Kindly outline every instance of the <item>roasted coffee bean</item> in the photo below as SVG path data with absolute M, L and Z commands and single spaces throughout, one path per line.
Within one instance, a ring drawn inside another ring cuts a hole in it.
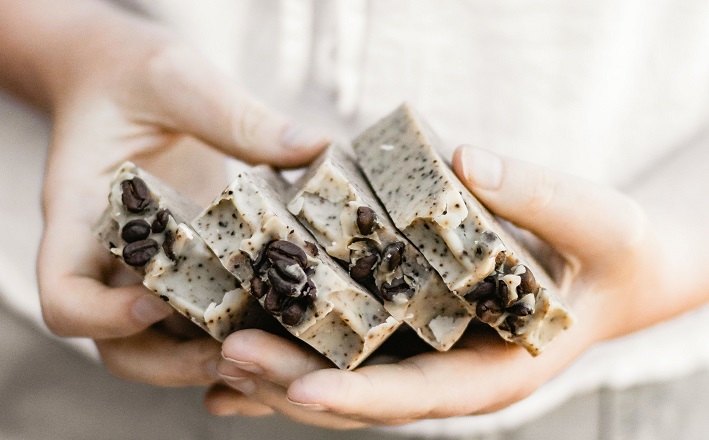
M 307 277 L 304 271 L 297 263 L 284 260 L 275 261 L 273 266 L 282 278 L 287 281 L 299 284 L 305 283 Z
M 266 290 L 263 307 L 269 312 L 274 315 L 279 315 L 281 311 L 281 296 L 273 289 L 269 287 Z
M 252 267 L 256 273 L 264 269 L 264 264 L 268 261 L 266 256 L 268 249 L 269 243 L 258 253 L 256 259 L 255 258 L 252 263 Z
M 162 247 L 166 255 L 173 261 L 177 262 L 177 257 L 174 252 L 175 237 L 172 231 L 169 230 L 165 232 Z
M 392 301 L 396 295 L 404 294 L 408 300 L 413 296 L 414 292 L 410 287 L 404 280 L 403 278 L 397 278 L 393 280 L 392 279 L 391 283 L 385 282 L 381 285 L 380 294 L 384 300 L 388 301 Z
M 499 318 L 503 311 L 503 307 L 499 298 L 494 296 L 490 296 L 479 300 L 476 306 L 476 314 L 479 319 L 484 322 L 489 323 L 493 323 Z
M 139 213 L 145 210 L 149 206 L 152 201 L 149 189 L 146 183 L 140 177 L 135 177 L 132 179 L 123 181 L 121 184 L 122 194 L 122 203 L 131 213 Z
M 365 206 L 360 206 L 357 210 L 357 217 L 356 221 L 359 230 L 362 235 L 368 235 L 372 234 L 376 225 L 376 215 L 374 211 L 370 208 Z
M 404 242 L 395 242 L 387 245 L 384 249 L 382 259 L 382 263 L 388 271 L 393 271 L 397 269 L 401 263 L 405 246 Z
M 136 242 L 137 241 L 146 239 L 150 235 L 151 229 L 149 224 L 145 221 L 140 219 L 135 219 L 137 220 L 132 220 L 125 224 L 121 232 L 121 237 L 128 243 Z
M 152 223 L 152 233 L 162 233 L 166 228 L 169 221 L 171 215 L 170 211 L 166 209 L 162 209 L 156 213 L 156 217 Z
M 305 316 L 306 308 L 300 301 L 294 301 L 284 307 L 281 313 L 281 321 L 286 325 L 291 326 L 295 326 L 301 323 Z
M 496 286 L 497 284 L 495 278 L 491 276 L 488 276 L 482 281 L 470 292 L 464 296 L 465 300 L 471 303 L 477 301 L 481 298 L 491 296 L 496 293 Z
M 507 283 L 503 280 L 499 280 L 497 292 L 502 301 L 503 305 L 507 307 L 511 306 L 517 299 L 517 292 L 511 292 Z
M 303 297 L 306 303 L 310 304 L 314 303 L 317 298 L 317 289 L 315 284 L 312 279 L 308 279 L 305 285 L 302 290 Z
M 148 263 L 159 251 L 159 245 L 155 240 L 149 239 L 143 239 L 145 240 L 136 241 L 125 246 L 122 253 L 124 261 L 128 264 L 135 267 L 141 267 Z
M 520 275 L 521 280 L 520 285 L 524 293 L 536 293 L 540 287 L 534 276 L 530 270 L 525 265 L 525 272 Z
M 506 254 L 505 251 L 500 251 L 496 256 L 495 261 L 495 265 L 497 268 L 501 267 L 504 263 L 506 258 Z
M 263 281 L 260 276 L 254 276 L 251 280 L 250 284 L 251 290 L 251 294 L 258 299 L 262 298 L 266 292 L 268 286 Z
M 370 255 L 363 257 L 359 258 L 354 265 L 350 267 L 350 276 L 356 281 L 360 282 L 367 279 L 372 275 L 374 268 L 378 261 L 378 255 Z
M 305 268 L 307 264 L 307 257 L 304 251 L 297 245 L 284 240 L 276 240 L 269 245 L 267 249 L 267 256 L 271 262 L 287 259 L 288 260 L 294 260 L 303 268 Z
M 534 307 L 528 303 L 523 301 L 519 301 L 507 309 L 511 313 L 518 316 L 528 316 L 534 312 Z
M 281 295 L 289 296 L 293 297 L 300 296 L 301 292 L 300 291 L 301 286 L 296 283 L 287 280 L 283 278 L 275 268 L 270 268 L 267 273 L 268 279 L 274 291 Z
M 513 335 L 518 335 L 518 329 L 524 325 L 524 318 L 512 315 L 509 315 L 505 320 L 503 324 L 498 328 L 509 332 Z

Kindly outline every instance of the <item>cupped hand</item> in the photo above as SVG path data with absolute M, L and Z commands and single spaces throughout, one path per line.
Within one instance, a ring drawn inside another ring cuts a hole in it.
M 64 62 L 57 65 L 51 82 L 53 134 L 43 190 L 44 230 L 38 261 L 38 274 L 43 315 L 48 327 L 58 335 L 93 338 L 108 369 L 121 378 L 165 386 L 209 384 L 215 382 L 214 366 L 220 355 L 220 344 L 209 338 L 183 338 L 151 325 L 173 314 L 172 309 L 142 286 L 136 276 L 112 259 L 91 231 L 106 204 L 110 178 L 119 164 L 128 159 L 136 162 L 204 204 L 225 186 L 223 154 L 253 162 L 266 162 L 281 166 L 293 166 L 309 161 L 327 142 L 326 138 L 295 126 L 290 120 L 259 103 L 197 53 L 151 23 L 99 9 L 80 29 L 72 29 L 78 41 L 66 49 Z M 209 143 L 217 152 L 203 146 Z
M 497 156 L 484 150 L 464 146 L 458 148 L 453 159 L 454 170 L 468 188 L 493 212 L 543 239 L 565 257 L 571 267 L 571 276 L 562 292 L 577 318 L 576 324 L 555 339 L 541 356 L 532 357 L 523 349 L 503 341 L 490 329 L 474 326 L 453 349 L 444 353 L 428 352 L 391 364 L 365 366 L 353 371 L 336 370 L 315 353 L 278 337 L 251 330 L 238 332 L 227 338 L 217 370 L 233 388 L 259 402 L 302 422 L 335 428 L 370 425 L 396 425 L 429 418 L 441 418 L 486 413 L 503 408 L 529 395 L 568 365 L 594 343 L 634 331 L 685 311 L 695 306 L 677 276 L 687 262 L 674 260 L 658 238 L 651 223 L 637 203 L 613 189 L 517 160 Z M 208 394 L 206 405 L 214 413 L 236 413 L 249 411 L 248 405 L 231 403 L 222 388 L 219 400 Z

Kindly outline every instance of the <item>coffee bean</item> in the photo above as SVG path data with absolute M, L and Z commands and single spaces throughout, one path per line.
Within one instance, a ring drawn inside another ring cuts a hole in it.
M 267 268 L 263 268 L 264 264 L 268 262 L 266 256 L 270 242 L 257 254 L 257 256 L 252 263 L 252 267 L 256 273 L 262 270 L 262 269 L 267 270 Z
M 358 228 L 361 234 L 365 235 L 369 235 L 373 232 L 376 225 L 376 215 L 374 211 L 370 208 L 365 206 L 360 206 L 357 210 L 357 218 L 356 220 Z
M 279 260 L 274 263 L 274 268 L 283 279 L 289 282 L 300 284 L 305 283 L 307 277 L 304 271 L 297 263 L 284 260 Z
M 393 271 L 397 269 L 401 263 L 405 246 L 406 245 L 402 242 L 389 243 L 385 248 L 383 252 L 382 263 L 384 264 L 388 271 Z
M 302 290 L 304 300 L 309 304 L 314 303 L 317 298 L 317 289 L 315 284 L 312 279 L 308 279 L 305 285 Z
M 509 288 L 508 284 L 503 280 L 499 280 L 497 292 L 502 301 L 503 305 L 507 307 L 511 306 L 517 299 L 517 295 L 516 292 L 512 293 Z
M 481 298 L 490 296 L 495 294 L 497 284 L 495 278 L 491 276 L 487 276 L 484 280 L 477 284 L 473 290 L 464 296 L 465 300 L 471 303 L 477 301 Z
M 267 273 L 268 279 L 274 291 L 281 295 L 289 296 L 294 297 L 300 296 L 300 286 L 296 283 L 287 280 L 283 278 L 275 268 L 270 268 Z
M 476 316 L 482 321 L 488 323 L 494 323 L 499 318 L 503 311 L 503 307 L 501 301 L 496 296 L 491 296 L 479 300 L 476 306 Z
M 277 240 L 268 245 L 267 256 L 272 263 L 278 260 L 294 260 L 303 268 L 305 268 L 307 264 L 307 257 L 304 251 L 297 245 L 284 240 Z
M 520 285 L 524 293 L 536 293 L 540 287 L 534 276 L 530 270 L 525 265 L 525 272 L 520 275 L 521 280 Z
M 127 209 L 133 213 L 139 213 L 145 210 L 149 206 L 152 201 L 149 189 L 146 183 L 140 177 L 135 177 L 132 179 L 123 181 L 121 184 L 122 194 L 122 202 Z
M 307 241 L 305 241 L 305 247 L 310 255 L 316 257 L 314 256 L 318 256 L 319 252 L 319 251 L 317 247 L 314 243 Z
M 534 312 L 534 307 L 529 304 L 525 302 L 519 301 L 507 309 L 511 313 L 518 316 L 528 316 Z
M 273 289 L 269 287 L 266 291 L 264 301 L 264 308 L 269 312 L 274 315 L 279 315 L 281 310 L 281 296 Z
M 410 287 L 404 280 L 403 278 L 397 278 L 393 280 L 392 279 L 391 283 L 385 282 L 381 285 L 380 293 L 383 299 L 387 301 L 393 301 L 395 296 L 402 294 L 404 294 L 407 299 L 409 299 L 413 296 L 414 292 Z
M 500 329 L 510 332 L 513 335 L 517 335 L 519 328 L 523 326 L 525 322 L 524 323 L 524 318 L 512 315 L 510 315 L 505 319 L 504 323 L 499 326 Z
M 156 217 L 152 223 L 152 229 L 153 233 L 162 233 L 166 228 L 169 221 L 171 215 L 170 211 L 166 209 L 162 209 L 156 213 Z
M 150 235 L 151 229 L 149 224 L 145 221 L 140 219 L 135 219 L 137 220 L 132 220 L 125 224 L 121 232 L 121 237 L 128 243 L 136 242 L 137 241 L 146 239 Z
M 378 255 L 369 255 L 364 257 L 359 258 L 354 265 L 350 267 L 350 276 L 356 281 L 361 282 L 367 279 L 372 276 L 373 270 L 378 261 Z
M 124 261 L 128 264 L 135 267 L 141 267 L 148 263 L 159 251 L 159 244 L 154 240 L 150 239 L 146 239 L 131 243 L 125 246 L 122 253 Z
M 295 326 L 301 323 L 305 316 L 306 308 L 300 301 L 294 301 L 282 309 L 281 316 L 281 321 L 286 325 L 291 326 Z
M 251 294 L 258 299 L 262 298 L 265 294 L 268 286 L 263 281 L 260 276 L 254 276 L 251 280 L 250 284 L 251 290 Z
M 506 255 L 505 251 L 501 251 L 496 255 L 495 262 L 495 267 L 499 267 L 503 265 L 505 261 L 506 257 Z
M 162 247 L 166 255 L 170 260 L 177 262 L 177 257 L 174 253 L 175 236 L 172 231 L 169 230 L 165 232 Z

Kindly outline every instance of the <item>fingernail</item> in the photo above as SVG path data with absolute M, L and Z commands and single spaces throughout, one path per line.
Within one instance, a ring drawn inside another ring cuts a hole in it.
M 238 378 L 247 377 L 252 374 L 248 371 L 239 367 L 232 362 L 223 359 L 216 363 L 215 367 L 217 372 L 220 377 L 225 378 Z
M 281 140 L 282 145 L 286 148 L 292 149 L 303 148 L 311 148 L 315 146 L 326 144 L 329 140 L 329 136 L 322 132 L 297 125 L 291 125 L 283 134 Z
M 132 313 L 135 319 L 140 322 L 146 324 L 152 324 L 165 318 L 172 313 L 172 308 L 162 300 L 150 294 L 146 294 L 135 301 L 132 307 Z
M 499 188 L 502 178 L 503 165 L 501 159 L 496 155 L 488 151 L 478 148 L 470 146 L 464 146 L 462 153 L 462 163 L 464 178 L 471 184 L 479 188 L 493 190 Z
M 309 403 L 303 403 L 294 401 L 287 397 L 287 400 L 292 404 L 299 407 L 307 410 L 320 412 L 327 411 L 329 410 L 324 406 L 319 404 Z
M 252 380 L 248 378 L 224 378 L 224 381 L 232 388 L 246 395 L 253 394 L 256 390 L 256 383 Z
M 266 371 L 262 367 L 254 363 L 250 362 L 241 361 L 230 358 L 226 356 L 222 353 L 223 359 L 227 361 L 234 366 L 242 370 L 255 374 L 262 374 Z

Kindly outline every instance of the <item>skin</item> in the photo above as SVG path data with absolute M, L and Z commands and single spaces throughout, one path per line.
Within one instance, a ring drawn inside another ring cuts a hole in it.
M 533 358 L 520 348 L 504 343 L 491 331 L 470 332 L 450 352 L 422 354 L 389 364 L 364 366 L 353 372 L 335 370 L 326 359 L 304 346 L 254 329 L 231 334 L 222 346 L 207 337 L 188 337 L 168 306 L 155 298 L 101 248 L 90 231 L 104 206 L 109 179 L 116 166 L 129 158 L 183 190 L 203 205 L 226 185 L 218 170 L 224 155 L 282 166 L 306 164 L 327 143 L 327 137 L 298 128 L 287 118 L 263 106 L 164 29 L 93 0 L 6 0 L 0 4 L 0 85 L 50 112 L 54 123 L 43 197 L 45 228 L 38 261 L 40 292 L 45 322 L 58 335 L 94 338 L 107 369 L 120 378 L 163 386 L 209 386 L 204 404 L 212 414 L 261 416 L 277 411 L 299 422 L 338 429 L 401 424 L 417 420 L 492 412 L 526 397 L 596 343 L 635 331 L 703 305 L 709 298 L 709 285 L 701 275 L 709 247 L 706 226 L 709 210 L 700 189 L 707 186 L 701 164 L 707 161 L 707 148 L 678 152 L 677 159 L 625 193 L 551 170 L 467 146 L 459 147 L 451 163 L 466 186 L 492 211 L 544 239 L 571 263 L 572 279 L 564 293 L 577 317 L 577 324 L 556 339 L 543 355 Z M 672 230 L 671 240 L 660 233 Z

